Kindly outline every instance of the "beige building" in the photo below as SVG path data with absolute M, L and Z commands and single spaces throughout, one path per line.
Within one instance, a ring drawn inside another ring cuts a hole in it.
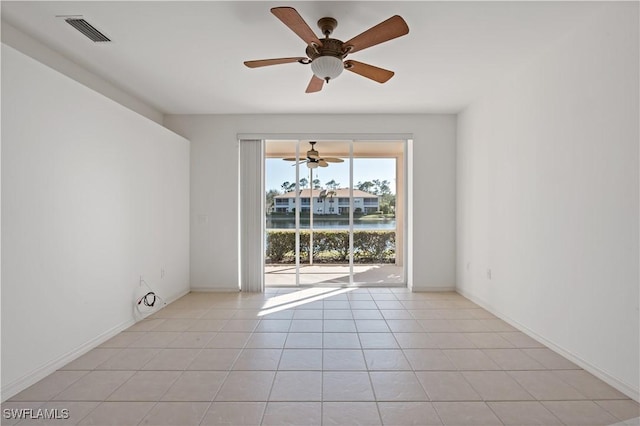
M 350 192 L 350 188 L 341 188 L 336 190 L 304 189 L 300 192 L 300 198 L 301 212 L 309 212 L 311 208 L 311 198 L 313 195 L 313 208 L 314 214 L 327 215 L 348 214 L 350 205 L 349 200 Z M 354 212 L 361 212 L 365 214 L 369 214 L 374 213 L 379 210 L 379 196 L 353 188 L 353 202 Z M 274 206 L 275 212 L 284 213 L 291 213 L 295 211 L 296 199 L 296 191 L 290 191 L 290 192 L 274 197 Z

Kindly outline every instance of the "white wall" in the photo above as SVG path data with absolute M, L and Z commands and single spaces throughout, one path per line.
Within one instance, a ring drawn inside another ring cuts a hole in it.
M 140 274 L 165 299 L 171 300 L 189 290 L 189 142 L 151 121 L 9 47 L 2 44 L 2 388 L 2 399 L 7 398 L 134 321 L 133 301 L 146 290 L 138 285 Z M 161 267 L 167 273 L 160 279 Z
M 568 36 L 513 76 L 505 76 L 502 86 L 474 103 L 459 116 L 457 159 L 458 234 L 457 243 L 457 289 L 521 327 L 630 395 L 638 399 L 639 354 L 639 198 L 638 3 L 610 3 L 595 20 Z M 487 268 L 492 270 L 492 279 L 487 278 Z
M 414 191 L 413 196 L 414 231 L 413 248 L 415 262 L 413 268 L 413 284 L 416 291 L 432 289 L 455 288 L 455 115 L 334 115 L 211 115 L 191 116 L 169 115 L 164 118 L 164 125 L 187 138 L 192 142 L 191 171 L 191 284 L 193 289 L 238 289 L 238 283 L 238 193 L 238 134 L 290 134 L 327 133 L 326 123 L 331 123 L 330 132 L 334 134 L 412 133 L 414 137 L 413 152 L 417 162 L 413 170 Z

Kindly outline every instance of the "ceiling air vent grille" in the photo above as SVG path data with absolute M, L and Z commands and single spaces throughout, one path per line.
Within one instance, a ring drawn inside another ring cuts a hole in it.
M 85 20 L 81 18 L 68 18 L 64 20 L 69 24 L 87 37 L 91 40 L 95 42 L 110 42 L 111 40 L 107 37 Z

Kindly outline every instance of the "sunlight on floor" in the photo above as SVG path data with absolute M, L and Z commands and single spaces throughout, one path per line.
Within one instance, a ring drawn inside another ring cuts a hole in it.
M 335 288 L 326 287 L 322 288 L 310 288 L 291 293 L 275 296 L 267 300 L 258 314 L 258 317 L 270 314 L 320 300 L 333 296 L 349 292 L 355 290 L 355 288 Z

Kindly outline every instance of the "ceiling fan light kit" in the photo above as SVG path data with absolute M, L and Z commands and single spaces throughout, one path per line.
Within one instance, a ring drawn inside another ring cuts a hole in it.
M 367 30 L 346 42 L 329 37 L 337 26 L 337 20 L 330 17 L 323 17 L 317 23 L 325 38 L 320 40 L 294 8 L 288 7 L 278 7 L 270 9 L 272 13 L 303 40 L 307 45 L 305 52 L 306 57 L 293 57 L 247 61 L 243 63 L 250 68 L 297 62 L 304 65 L 310 64 L 313 75 L 305 93 L 319 92 L 322 88 L 324 83 L 336 78 L 346 69 L 359 75 L 380 83 L 385 83 L 395 74 L 391 71 L 360 62 L 345 59 L 349 54 L 393 39 L 408 34 L 409 30 L 408 26 L 401 16 L 396 15 Z

